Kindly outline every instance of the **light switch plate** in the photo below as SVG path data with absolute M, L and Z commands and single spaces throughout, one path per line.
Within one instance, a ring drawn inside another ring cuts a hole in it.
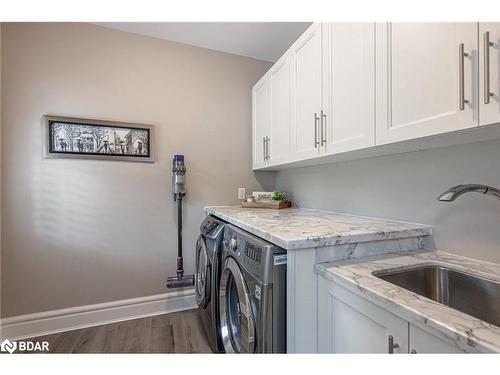
M 239 200 L 243 200 L 246 199 L 246 188 L 238 188 L 238 198 Z

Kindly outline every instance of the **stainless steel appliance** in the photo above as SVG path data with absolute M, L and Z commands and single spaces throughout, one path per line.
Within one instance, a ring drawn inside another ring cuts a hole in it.
M 223 250 L 222 254 L 224 263 L 221 276 L 219 294 L 220 330 L 224 351 L 228 353 L 286 353 L 286 251 L 249 233 L 231 225 L 227 224 L 224 231 Z
M 199 315 L 201 319 L 201 324 L 212 349 L 215 353 L 222 352 L 222 344 L 220 334 L 219 323 L 218 293 L 221 268 L 221 257 L 223 233 L 225 224 L 223 221 L 211 216 L 207 216 L 200 226 L 200 235 L 196 243 L 195 266 L 195 295 L 199 310 Z

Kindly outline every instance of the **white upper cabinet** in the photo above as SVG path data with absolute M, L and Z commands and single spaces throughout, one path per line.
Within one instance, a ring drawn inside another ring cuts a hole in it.
M 287 53 L 273 66 L 269 72 L 269 77 L 271 108 L 269 151 L 269 164 L 271 165 L 286 162 L 290 156 L 291 142 L 291 129 L 290 124 L 291 110 L 290 112 L 291 96 L 290 84 L 291 78 L 290 59 Z
M 322 100 L 322 57 L 321 24 L 314 23 L 293 45 L 289 51 L 292 64 L 291 85 L 292 100 L 291 113 L 291 147 L 292 153 L 291 158 L 295 160 L 299 160 L 317 156 L 319 153 L 319 125 Z
M 268 73 L 252 88 L 252 146 L 253 150 L 252 154 L 253 162 L 253 170 L 267 166 L 268 144 L 267 139 L 269 138 L 270 130 L 271 109 L 270 102 L 270 87 L 268 77 Z
M 253 88 L 253 167 L 276 169 L 284 165 L 309 165 L 325 161 L 344 160 L 402 151 L 398 142 L 415 140 L 404 144 L 405 150 L 437 147 L 446 141 L 441 136 L 428 143 L 423 138 L 500 122 L 500 23 L 313 23 Z M 461 133 L 461 144 L 470 135 L 471 141 L 491 139 L 488 134 L 470 131 Z
M 478 23 L 385 23 L 376 25 L 377 56 L 376 61 L 376 113 L 376 144 L 383 144 L 433 135 L 472 127 L 478 125 L 478 87 L 477 83 L 478 43 Z
M 479 23 L 479 54 L 481 62 L 479 66 L 480 75 L 479 79 L 480 91 L 480 125 L 485 125 L 500 122 L 500 23 Z
M 321 122 L 323 136 L 321 140 L 326 148 L 326 153 L 331 154 L 349 151 L 375 145 L 375 23 L 326 23 L 322 25 L 323 47 L 323 114 Z

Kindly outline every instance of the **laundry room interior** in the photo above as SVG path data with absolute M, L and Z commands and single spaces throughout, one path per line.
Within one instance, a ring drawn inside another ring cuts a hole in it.
M 287 354 L 326 354 L 301 359 L 336 358 L 335 354 L 400 354 L 418 358 L 430 354 L 463 354 L 456 358 L 489 358 L 476 354 L 487 353 L 497 367 L 500 354 L 500 20 L 482 20 L 492 14 L 418 19 L 379 16 L 337 19 L 331 10 L 324 15 L 240 21 L 237 16 L 202 20 L 95 17 L 86 21 L 0 17 L 1 242 L 0 254 L 0 368 L 4 358 L 38 354 L 163 354 L 167 360 L 178 354 L 206 354 L 229 359 L 232 354 Z

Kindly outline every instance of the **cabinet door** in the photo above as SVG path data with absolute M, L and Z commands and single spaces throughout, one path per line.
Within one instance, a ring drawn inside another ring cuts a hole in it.
M 410 353 L 463 353 L 465 352 L 456 347 L 447 341 L 427 332 L 416 326 L 410 323 L 409 334 L 410 343 L 409 345 L 410 349 Z
M 252 88 L 252 129 L 253 169 L 257 169 L 266 166 L 266 146 L 264 139 L 269 136 L 270 122 L 270 87 L 268 77 L 268 73 Z
M 299 160 L 308 158 L 319 155 L 319 119 L 321 108 L 322 83 L 321 38 L 321 24 L 315 22 L 294 44 L 290 50 L 292 65 L 292 155 L 293 159 Z
M 290 135 L 290 104 L 291 100 L 290 85 L 290 62 L 289 55 L 285 55 L 272 67 L 269 73 L 269 79 L 271 94 L 271 119 L 269 149 L 270 158 L 268 163 L 271 165 L 283 163 L 287 161 L 290 156 L 290 146 L 291 142 Z
M 327 280 L 322 277 L 318 277 L 318 350 L 322 353 L 388 353 L 390 336 L 398 347 L 393 349 L 393 353 L 408 353 L 408 326 L 407 322 L 338 285 Z
M 322 120 L 323 132 L 323 138 L 326 142 L 326 153 L 332 154 L 354 150 L 375 145 L 375 23 L 324 23 L 323 28 L 323 76 L 324 80 L 323 89 L 323 102 L 324 116 Z
M 477 42 L 478 23 L 393 23 L 376 25 L 376 99 L 376 145 L 433 135 L 472 127 L 478 125 Z M 459 53 L 462 42 L 466 56 Z M 461 106 L 461 96 L 468 102 Z
M 479 58 L 480 62 L 479 66 L 480 76 L 479 82 L 480 86 L 480 125 L 485 125 L 500 122 L 500 23 L 479 23 Z M 487 92 L 489 92 L 489 98 Z

